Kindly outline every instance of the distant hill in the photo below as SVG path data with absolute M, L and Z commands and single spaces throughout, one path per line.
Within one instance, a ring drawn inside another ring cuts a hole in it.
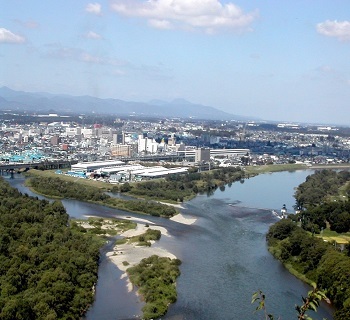
M 213 107 L 198 104 L 194 104 L 183 99 L 178 99 L 168 102 L 158 100 L 154 100 L 147 103 L 126 101 L 115 99 L 103 99 L 90 96 L 75 96 L 59 94 L 53 94 L 42 92 L 33 93 L 13 90 L 7 87 L 2 87 L 0 90 L 0 109 L 4 110 L 8 109 L 13 110 L 25 110 L 39 113 L 52 112 L 53 110 L 57 113 L 71 112 L 78 113 L 87 113 L 112 114 L 122 116 L 133 115 L 138 116 L 163 117 L 172 117 L 202 119 L 223 120 L 236 120 L 240 121 L 259 120 L 253 117 L 234 115 L 224 112 Z

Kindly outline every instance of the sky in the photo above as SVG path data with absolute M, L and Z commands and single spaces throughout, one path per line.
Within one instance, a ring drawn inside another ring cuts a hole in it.
M 267 120 L 350 125 L 350 0 L 296 0 L 292 1 L 266 0 L 108 0 L 93 2 L 78 0 L 0 0 L 0 87 L 6 86 L 14 90 L 60 94 L 85 95 L 134 101 L 148 102 L 154 99 L 169 101 L 180 98 L 191 102 L 213 107 L 232 114 L 252 116 Z

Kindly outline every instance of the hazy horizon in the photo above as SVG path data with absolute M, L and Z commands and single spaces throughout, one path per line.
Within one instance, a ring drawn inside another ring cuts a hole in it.
M 86 95 L 102 98 L 110 98 L 141 102 L 156 100 L 171 101 L 175 99 L 184 99 L 192 103 L 210 106 L 228 113 L 246 116 L 254 116 L 265 120 L 348 125 L 348 102 L 350 98 L 350 68 L 349 64 L 350 44 L 350 2 L 321 0 L 316 3 L 305 0 L 291 2 L 271 1 L 165 0 L 150 1 L 136 0 L 73 1 L 47 2 L 40 1 L 0 0 L 2 9 L 0 13 L 0 57 L 2 64 L 0 76 L 0 86 L 6 86 L 14 90 L 33 92 L 47 92 L 55 94 Z

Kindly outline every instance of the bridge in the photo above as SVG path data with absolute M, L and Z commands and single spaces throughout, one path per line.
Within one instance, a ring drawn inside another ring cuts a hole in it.
M 0 169 L 1 173 L 5 171 L 5 172 L 9 172 L 18 171 L 22 169 L 26 170 L 33 169 L 39 169 L 41 168 L 46 170 L 49 169 L 55 169 L 70 168 L 72 164 L 75 164 L 79 161 L 73 160 L 70 161 L 66 160 L 52 160 L 48 161 L 33 162 L 27 163 L 1 163 L 0 165 Z
M 182 154 L 181 155 L 177 154 L 178 155 L 148 155 L 129 157 L 115 157 L 115 159 L 122 161 L 128 162 L 129 161 L 154 161 L 156 162 L 161 161 L 176 162 L 176 161 L 180 162 L 184 160 L 189 158 Z M 191 160 L 194 161 L 194 156 L 195 155 L 191 156 Z

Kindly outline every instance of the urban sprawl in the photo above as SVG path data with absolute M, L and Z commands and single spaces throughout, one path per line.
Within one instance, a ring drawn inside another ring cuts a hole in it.
M 294 163 L 315 164 L 335 164 L 348 163 L 350 155 L 350 129 L 345 127 L 280 123 L 196 120 L 188 119 L 136 119 L 132 117 L 123 119 L 108 117 L 109 122 L 97 117 L 88 119 L 84 116 L 64 117 L 57 114 L 51 114 L 27 118 L 5 112 L 0 120 L 1 153 L 0 160 L 2 165 L 43 163 L 65 161 L 71 163 L 67 174 L 83 178 L 92 178 L 114 183 L 163 177 L 167 175 L 187 172 L 193 165 L 204 171 L 215 167 Z

